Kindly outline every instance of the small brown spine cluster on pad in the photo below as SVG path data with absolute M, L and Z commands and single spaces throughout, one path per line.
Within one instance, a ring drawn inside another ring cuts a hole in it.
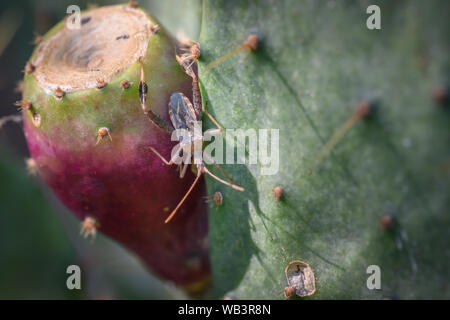
M 215 206 L 217 207 L 222 205 L 223 201 L 223 196 L 221 192 L 217 191 L 212 195 L 206 196 L 206 201 L 207 203 L 211 203 Z
M 359 118 L 365 118 L 373 114 L 375 108 L 375 104 L 373 102 L 367 101 L 362 101 L 358 103 L 355 110 L 354 115 Z
M 60 87 L 57 87 L 55 91 L 54 92 L 54 96 L 58 99 L 62 99 L 64 97 L 65 93 Z
M 395 226 L 395 221 L 394 217 L 390 214 L 387 214 L 380 218 L 379 222 L 384 231 L 388 231 L 392 230 Z
M 37 127 L 39 127 L 41 123 L 41 117 L 39 113 L 35 112 L 33 112 L 32 116 L 32 120 L 33 124 Z
M 156 34 L 159 30 L 160 28 L 158 24 L 154 24 L 156 25 L 151 25 L 150 27 L 150 31 L 152 34 Z
M 25 159 L 26 168 L 29 175 L 33 176 L 37 175 L 38 171 L 38 169 L 36 161 L 32 158 L 29 158 Z
M 286 298 L 289 298 L 295 295 L 295 288 L 291 286 L 286 287 L 283 291 L 283 292 Z
M 450 86 L 442 86 L 433 90 L 432 95 L 435 102 L 443 106 L 446 106 L 450 104 Z
M 35 65 L 28 61 L 25 66 L 24 71 L 27 74 L 29 74 L 35 71 Z
M 36 45 L 40 44 L 43 40 L 43 38 L 40 34 L 36 33 L 34 35 L 33 44 Z
M 253 51 L 257 49 L 259 45 L 259 37 L 255 34 L 253 34 L 249 36 L 244 43 L 243 46 Z
M 103 138 L 107 136 L 109 137 L 110 141 L 112 141 L 112 138 L 110 134 L 110 130 L 109 129 L 105 127 L 101 127 L 100 129 L 99 127 L 97 134 L 97 138 L 96 145 L 98 145 L 98 144 Z
M 81 227 L 80 234 L 85 238 L 86 238 L 91 235 L 93 239 L 94 238 L 95 238 L 98 225 L 98 224 L 95 218 L 87 216 L 81 223 Z
M 104 89 L 102 88 L 106 87 L 107 83 L 103 80 L 105 79 L 100 79 L 102 78 L 96 80 L 96 88 L 99 89 Z
M 217 191 L 218 192 L 215 192 L 212 198 L 213 200 L 214 205 L 217 206 L 221 206 L 223 202 L 223 197 L 221 192 Z
M 120 87 L 125 90 L 130 88 L 131 85 L 129 81 L 127 80 L 122 80 L 120 83 Z
M 138 7 L 138 3 L 135 1 L 129 1 L 128 3 L 128 7 L 133 8 L 134 8 L 134 9 Z
M 273 191 L 274 196 L 276 200 L 276 201 L 280 201 L 282 199 L 284 195 L 284 191 L 283 187 L 279 186 L 275 186 L 272 191 Z
M 22 100 L 15 102 L 15 106 L 19 106 L 18 111 L 27 111 L 32 109 L 32 105 L 31 101 L 27 100 Z

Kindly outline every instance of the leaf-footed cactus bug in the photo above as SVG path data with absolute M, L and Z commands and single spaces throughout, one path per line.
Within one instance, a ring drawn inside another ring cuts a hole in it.
M 91 235 L 93 240 L 94 239 L 95 239 L 97 231 L 98 223 L 96 219 L 88 216 L 84 218 L 85 219 L 81 222 L 80 235 L 81 235 L 85 238 L 89 237 Z
M 234 182 L 223 169 L 208 156 L 204 154 L 199 163 L 195 159 L 195 154 L 202 151 L 203 145 L 204 137 L 218 135 L 222 132 L 222 128 L 218 122 L 207 112 L 206 107 L 202 110 L 200 91 L 197 77 L 192 67 L 200 53 L 199 47 L 197 43 L 193 43 L 192 48 L 185 54 L 181 56 L 176 56 L 178 62 L 188 75 L 192 77 L 193 97 L 193 105 L 183 93 L 178 92 L 171 95 L 169 105 L 169 114 L 172 126 L 176 130 L 184 130 L 188 135 L 177 135 L 179 143 L 175 147 L 172 158 L 168 161 L 156 150 L 152 147 L 147 147 L 153 152 L 167 165 L 179 164 L 183 164 L 180 174 L 180 178 L 183 178 L 190 163 L 194 164 L 197 172 L 195 180 L 184 196 L 165 221 L 166 224 L 172 219 L 180 207 L 189 195 L 197 183 L 202 174 L 205 173 L 218 181 L 239 191 L 244 191 L 244 188 L 233 183 Z M 168 132 L 174 131 L 168 123 L 146 107 L 146 101 L 148 88 L 145 79 L 144 70 L 141 63 L 141 76 L 139 86 L 139 95 L 142 109 L 152 122 L 162 129 Z M 202 112 L 207 115 L 217 128 L 202 132 L 201 127 L 197 129 L 197 125 L 201 120 Z M 204 157 L 224 174 L 230 181 L 230 183 L 214 175 L 205 165 L 203 158 Z M 184 156 L 185 152 L 189 154 L 189 158 Z

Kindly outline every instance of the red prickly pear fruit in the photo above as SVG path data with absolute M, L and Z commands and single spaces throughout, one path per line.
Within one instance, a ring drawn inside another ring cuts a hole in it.
M 62 21 L 45 35 L 30 58 L 29 65 L 35 66 L 31 72 L 25 73 L 23 99 L 31 101 L 32 108 L 23 110 L 24 130 L 30 153 L 37 165 L 40 175 L 64 204 L 82 221 L 87 217 L 95 219 L 99 231 L 116 240 L 136 253 L 156 274 L 188 289 L 199 289 L 208 281 L 210 273 L 207 243 L 207 205 L 201 200 L 206 193 L 203 179 L 182 206 L 172 222 L 165 224 L 164 220 L 189 188 L 195 177 L 190 171 L 180 180 L 175 166 L 167 166 L 146 147 L 152 146 L 168 159 L 176 142 L 171 141 L 171 136 L 153 124 L 142 111 L 138 91 L 142 63 L 148 90 L 146 106 L 163 119 L 169 121 L 167 106 L 172 93 L 181 92 L 192 99 L 191 78 L 186 75 L 175 59 L 175 40 L 162 28 L 155 28 L 156 20 L 143 10 L 121 5 L 115 5 L 82 12 L 79 29 L 72 29 L 68 21 Z

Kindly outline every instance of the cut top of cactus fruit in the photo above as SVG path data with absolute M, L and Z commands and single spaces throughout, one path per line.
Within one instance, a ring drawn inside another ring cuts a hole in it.
M 77 29 L 76 18 L 68 17 L 62 26 L 55 33 L 40 44 L 32 62 L 35 67 L 34 75 L 39 85 L 44 89 L 54 92 L 58 87 L 65 92 L 69 92 L 98 87 L 98 81 L 109 82 L 113 76 L 122 71 L 145 55 L 149 39 L 152 34 L 151 27 L 152 23 L 147 15 L 143 11 L 126 6 L 119 5 L 95 9 L 81 14 Z

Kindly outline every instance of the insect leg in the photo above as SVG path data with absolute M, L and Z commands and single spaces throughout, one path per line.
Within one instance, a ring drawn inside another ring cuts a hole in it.
M 216 176 L 212 173 L 204 166 L 202 169 L 202 171 L 208 174 L 215 179 L 220 182 L 231 187 L 236 190 L 240 191 L 244 191 L 245 189 L 239 186 L 228 182 Z
M 172 129 L 168 123 L 157 115 L 150 109 L 147 109 L 146 104 L 147 95 L 148 91 L 148 87 L 145 81 L 144 71 L 143 67 L 142 62 L 140 62 L 141 74 L 141 76 L 139 84 L 139 97 L 141 105 L 142 111 L 143 109 L 144 114 L 148 116 L 150 120 L 160 128 L 165 131 L 171 134 L 172 130 Z
M 208 135 L 211 136 L 220 134 L 222 131 L 223 130 L 219 123 L 214 119 L 212 115 L 207 112 L 206 109 L 202 111 L 210 118 L 212 122 L 216 125 L 217 129 L 211 129 L 207 130 L 204 134 L 204 136 Z
M 193 189 L 194 187 L 197 183 L 202 173 L 202 171 L 200 170 L 198 170 L 197 176 L 194 181 L 193 183 L 185 195 L 176 207 L 165 221 L 165 223 L 168 223 L 173 217 L 176 213 L 179 208 L 184 202 Z
M 189 165 L 188 163 L 185 163 L 183 166 L 182 170 L 180 172 L 180 178 L 183 178 L 184 177 L 186 172 Z
M 193 90 L 193 105 L 197 118 L 197 120 L 200 120 L 202 110 L 201 97 L 198 80 L 197 76 L 192 72 L 192 74 L 188 74 L 193 78 L 192 84 Z
M 224 169 L 220 166 L 211 158 L 208 155 L 204 154 L 204 158 L 208 160 L 210 162 L 218 169 L 223 173 L 230 182 L 235 183 L 235 182 Z
M 180 158 L 179 153 L 181 149 L 181 147 L 182 146 L 178 145 L 177 150 L 175 154 L 170 161 L 168 161 L 157 151 L 152 147 L 151 146 L 147 147 L 145 147 L 149 149 L 153 152 L 162 160 L 165 164 L 170 166 L 170 165 L 174 164 L 177 159 Z

